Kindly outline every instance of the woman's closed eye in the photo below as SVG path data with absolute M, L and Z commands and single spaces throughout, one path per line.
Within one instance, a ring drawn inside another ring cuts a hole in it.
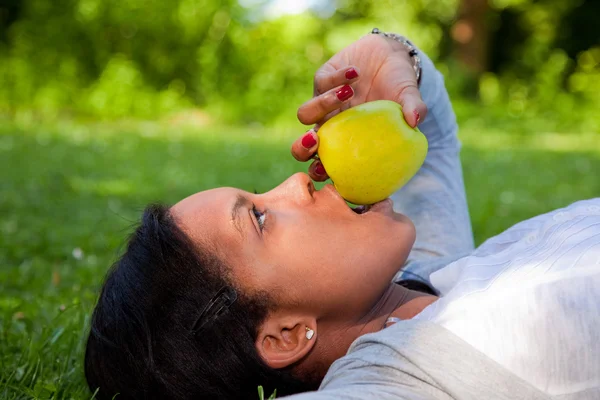
M 267 212 L 260 212 L 254 204 L 252 206 L 252 211 L 254 215 L 259 226 L 261 232 L 264 230 L 266 221 L 266 216 Z

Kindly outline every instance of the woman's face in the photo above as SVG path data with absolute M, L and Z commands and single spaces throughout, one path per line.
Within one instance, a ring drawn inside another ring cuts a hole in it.
M 351 314 L 364 316 L 378 300 L 394 275 L 406 260 L 415 239 L 414 226 L 406 216 L 393 212 L 391 201 L 379 203 L 363 214 L 357 214 L 350 208 L 330 184 L 317 192 L 308 175 L 297 173 L 268 193 L 254 194 L 231 188 L 219 188 L 194 194 L 173 206 L 172 211 L 180 226 L 196 243 L 215 249 L 223 261 L 231 267 L 231 277 L 243 290 L 251 293 L 266 292 L 275 300 L 278 308 L 287 308 L 311 313 L 316 319 L 333 318 L 352 318 Z

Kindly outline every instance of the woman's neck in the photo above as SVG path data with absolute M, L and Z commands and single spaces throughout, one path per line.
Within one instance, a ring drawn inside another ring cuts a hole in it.
M 425 293 L 409 289 L 392 282 L 378 302 L 364 318 L 365 324 L 360 335 L 381 330 L 384 326 L 388 318 L 393 317 L 403 320 L 410 319 L 417 315 L 427 307 L 438 299 L 438 297 Z
M 429 305 L 436 301 L 439 297 L 412 290 L 392 282 L 381 297 L 368 313 L 353 322 L 339 325 L 339 320 L 331 325 L 327 323 L 319 324 L 319 340 L 322 344 L 315 349 L 308 357 L 304 366 L 310 366 L 310 369 L 316 376 L 320 374 L 322 378 L 331 364 L 346 353 L 352 342 L 362 335 L 382 330 L 388 318 L 393 317 L 404 320 L 413 318 Z

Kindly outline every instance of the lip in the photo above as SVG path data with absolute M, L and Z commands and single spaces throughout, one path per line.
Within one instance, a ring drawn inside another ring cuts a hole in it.
M 375 212 L 389 215 L 393 213 L 393 201 L 389 198 L 387 198 L 383 200 L 372 205 L 368 211 L 369 212 Z
M 346 207 L 349 208 L 346 203 L 345 201 L 332 184 L 326 184 L 319 191 L 328 192 L 332 195 L 335 199 Z
M 335 203 L 339 203 L 339 206 L 343 208 L 353 215 L 357 215 L 347 203 L 335 188 L 332 184 L 326 184 L 317 192 L 322 192 L 327 197 L 331 197 Z
M 320 190 L 323 191 L 330 192 L 333 197 L 342 204 L 344 208 L 348 209 L 353 215 L 359 216 L 363 216 L 368 214 L 372 212 L 377 213 L 388 215 L 394 215 L 393 206 L 393 202 L 389 197 L 383 200 L 367 207 L 367 211 L 360 214 L 355 213 L 338 192 L 333 185 L 327 184 Z

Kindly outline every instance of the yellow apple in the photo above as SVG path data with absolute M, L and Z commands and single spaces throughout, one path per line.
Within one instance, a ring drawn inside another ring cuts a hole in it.
M 335 187 L 342 197 L 351 203 L 365 205 L 372 204 L 385 199 L 409 181 L 417 172 L 423 163 L 427 153 L 428 145 L 426 137 L 416 128 L 410 127 L 404 119 L 401 106 L 393 101 L 379 100 L 362 104 L 342 112 L 327 121 L 318 131 L 319 142 L 318 155 Z

